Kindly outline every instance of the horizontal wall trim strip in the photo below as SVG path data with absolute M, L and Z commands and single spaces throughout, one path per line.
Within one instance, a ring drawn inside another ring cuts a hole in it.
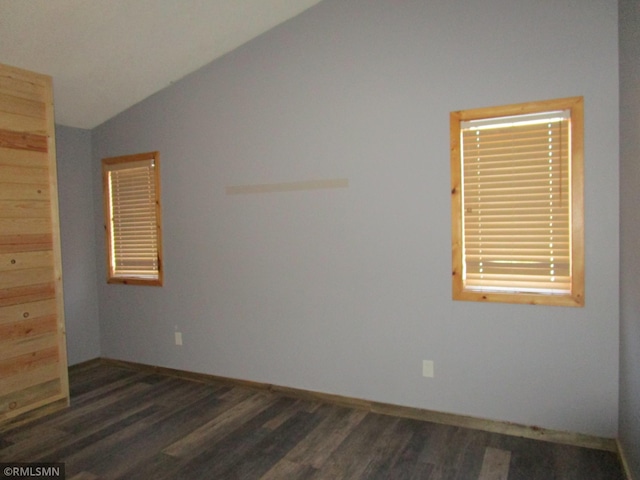
M 299 191 L 325 189 L 348 188 L 349 184 L 348 179 L 322 179 L 320 180 L 312 180 L 292 182 L 248 185 L 226 186 L 226 195 L 269 193 Z
M 379 402 L 356 398 L 258 382 L 187 371 L 107 358 L 99 358 L 73 366 L 71 369 L 98 362 L 131 369 L 156 373 L 204 383 L 218 382 L 274 392 L 286 396 L 323 402 L 393 416 L 413 419 L 513 436 L 614 452 L 618 452 L 617 440 L 578 433 L 550 430 L 534 426 L 528 426 L 506 422 L 485 419 Z

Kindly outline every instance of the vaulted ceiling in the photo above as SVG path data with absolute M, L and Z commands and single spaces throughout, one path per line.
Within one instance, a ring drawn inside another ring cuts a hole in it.
M 53 76 L 56 122 L 63 125 L 90 129 L 197 69 L 316 4 L 321 0 L 0 0 L 0 62 Z

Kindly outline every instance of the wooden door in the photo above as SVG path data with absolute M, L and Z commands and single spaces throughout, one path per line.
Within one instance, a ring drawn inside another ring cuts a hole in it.
M 65 339 L 57 194 L 54 125 L 51 77 L 38 74 L 0 64 L 0 422 L 30 411 L 26 418 L 67 406 L 69 398 Z

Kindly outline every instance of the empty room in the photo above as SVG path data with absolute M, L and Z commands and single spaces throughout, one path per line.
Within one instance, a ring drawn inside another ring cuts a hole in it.
M 154 478 L 327 479 L 640 479 L 640 215 L 636 207 L 640 199 L 640 3 L 636 0 L 262 0 L 90 0 L 0 0 L 0 349 L 0 463 L 9 467 L 61 466 L 67 479 Z

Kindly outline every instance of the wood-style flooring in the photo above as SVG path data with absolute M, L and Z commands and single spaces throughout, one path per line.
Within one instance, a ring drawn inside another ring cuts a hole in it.
M 563 479 L 588 480 L 621 480 L 625 478 L 615 453 L 533 440 L 391 416 L 307 400 L 292 398 L 264 390 L 213 382 L 203 383 L 96 362 L 70 368 L 71 407 L 25 425 L 6 428 L 0 435 L 0 462 L 65 462 L 66 479 L 81 480 L 112 479 L 270 479 L 383 479 L 540 480 Z

